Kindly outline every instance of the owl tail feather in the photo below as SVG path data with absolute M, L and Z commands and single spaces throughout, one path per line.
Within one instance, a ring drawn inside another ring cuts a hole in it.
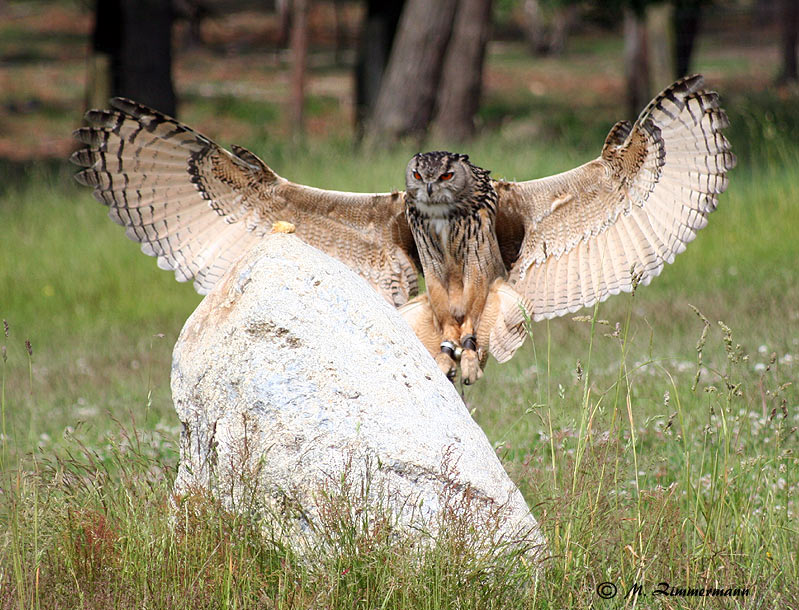
M 440 350 L 440 345 L 442 338 L 441 333 L 437 330 L 434 322 L 432 309 L 430 306 L 427 294 L 423 294 L 414 298 L 401 306 L 398 310 L 405 320 L 411 327 L 419 339 L 434 358 Z
M 525 327 L 526 314 L 532 311 L 530 304 L 523 299 L 504 279 L 498 278 L 491 286 L 486 304 L 479 323 L 477 336 L 478 342 L 489 347 L 489 351 L 499 363 L 503 363 L 509 360 L 523 343 L 527 335 Z

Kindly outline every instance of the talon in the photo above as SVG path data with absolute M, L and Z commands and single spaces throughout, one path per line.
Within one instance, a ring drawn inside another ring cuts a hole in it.
M 435 357 L 436 362 L 440 369 L 447 377 L 451 381 L 453 381 L 456 375 L 457 371 L 456 363 L 444 349 Z
M 461 376 L 465 385 L 470 385 L 482 377 L 483 373 L 482 369 L 480 367 L 478 354 L 475 350 L 469 349 L 464 349 L 460 360 L 461 368 Z

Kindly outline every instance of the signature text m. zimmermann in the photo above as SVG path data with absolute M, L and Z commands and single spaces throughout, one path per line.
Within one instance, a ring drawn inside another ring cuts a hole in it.
M 658 582 L 656 587 L 650 595 L 655 596 L 684 597 L 743 597 L 751 595 L 749 587 L 729 587 L 725 588 L 711 587 L 693 587 L 673 586 L 667 581 Z M 634 583 L 627 593 L 626 597 L 631 598 L 640 595 L 646 595 L 642 585 Z

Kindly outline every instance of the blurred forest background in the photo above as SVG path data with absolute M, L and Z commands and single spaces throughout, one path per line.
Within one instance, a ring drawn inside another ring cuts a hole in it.
M 724 93 L 772 90 L 782 97 L 796 95 L 799 3 L 794 0 L 611 0 L 606 2 L 567 0 L 264 0 L 185 0 L 21 1 L 0 1 L 0 158 L 16 162 L 65 158 L 73 146 L 69 134 L 85 108 L 104 106 L 111 95 L 129 96 L 230 141 L 250 140 L 256 132 L 272 138 L 301 135 L 362 139 L 375 146 L 433 131 L 447 141 L 462 141 L 485 129 L 521 128 L 533 138 L 558 127 L 561 118 L 591 122 L 590 116 L 635 116 L 653 95 L 679 76 L 702 69 L 711 85 Z

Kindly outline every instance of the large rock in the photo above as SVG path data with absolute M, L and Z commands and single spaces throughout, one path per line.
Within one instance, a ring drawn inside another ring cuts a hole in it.
M 182 495 L 196 488 L 209 489 L 231 508 L 256 505 L 277 516 L 295 543 L 315 544 L 322 495 L 343 485 L 388 510 L 406 531 L 437 532 L 444 515 L 459 511 L 491 539 L 543 545 L 539 529 L 522 496 L 503 469 L 484 433 L 474 422 L 458 394 L 396 310 L 348 268 L 290 235 L 274 234 L 236 264 L 232 272 L 203 300 L 184 326 L 173 353 L 172 397 L 183 428 L 176 492 Z

